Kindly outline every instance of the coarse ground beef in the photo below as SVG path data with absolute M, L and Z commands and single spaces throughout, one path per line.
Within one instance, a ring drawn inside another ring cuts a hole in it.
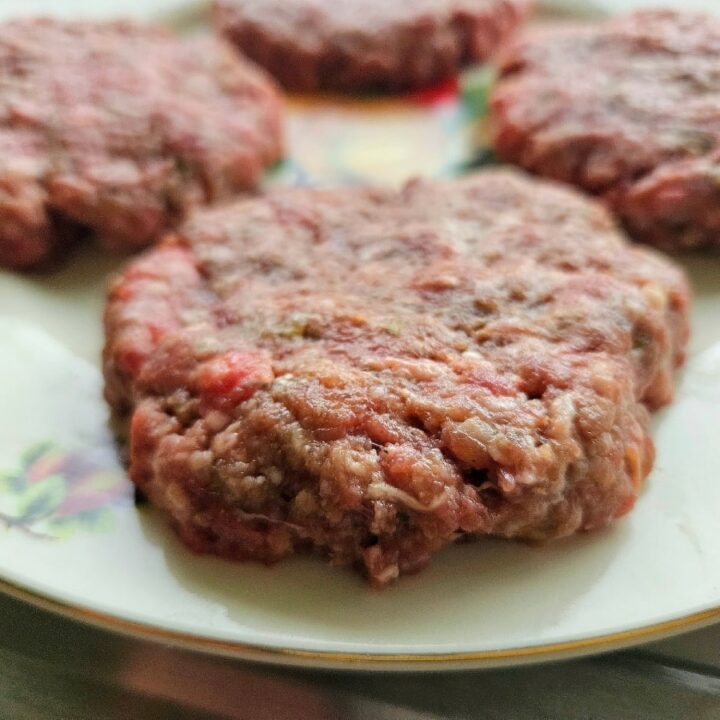
M 266 68 L 288 89 L 306 91 L 325 89 L 344 91 L 369 90 L 398 90 L 421 87 L 454 76 L 463 65 L 487 59 L 525 17 L 530 0 L 337 0 L 216 0 L 214 7 L 217 27 L 247 55 Z
M 145 245 L 184 217 L 191 207 L 230 196 L 254 186 L 263 168 L 277 159 L 281 151 L 280 98 L 273 82 L 223 42 L 212 38 L 182 41 L 163 29 L 127 22 L 99 23 L 30 19 L 0 23 L 0 265 L 17 268 L 41 264 L 90 228 L 109 247 L 132 250 Z
M 666 249 L 706 247 L 720 249 L 720 19 L 691 12 L 641 11 L 596 25 L 543 28 L 519 36 L 499 55 L 500 80 L 490 101 L 496 154 L 541 175 L 571 183 L 603 198 L 635 238 Z
M 672 399 L 674 370 L 682 361 L 688 330 L 688 288 L 681 270 L 652 251 L 629 246 L 600 206 L 558 186 L 501 170 L 450 181 L 413 181 L 399 191 L 374 189 L 290 190 L 196 214 L 177 234 L 133 263 L 112 284 L 106 313 L 105 396 L 118 414 L 128 418 L 132 481 L 170 517 L 183 540 L 196 551 L 269 562 L 314 547 L 339 564 L 355 564 L 378 586 L 425 565 L 436 550 L 464 534 L 545 540 L 605 526 L 631 509 L 653 464 L 653 446 L 648 430 L 649 412 Z

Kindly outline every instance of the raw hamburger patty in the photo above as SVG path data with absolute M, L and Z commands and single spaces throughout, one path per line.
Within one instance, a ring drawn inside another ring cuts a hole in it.
M 97 231 L 105 244 L 127 250 L 143 246 L 186 214 L 189 208 L 253 187 L 263 168 L 277 158 L 281 149 L 279 96 L 273 83 L 221 41 L 207 39 L 182 42 L 162 29 L 130 23 L 72 23 L 43 19 L 0 23 L 0 266 L 21 267 L 39 264 L 83 228 Z
M 524 17 L 530 0 L 338 0 L 215 0 L 215 17 L 219 29 L 238 45 L 244 53 L 265 67 L 289 89 L 307 91 L 322 88 L 336 90 L 380 89 L 393 90 L 419 87 L 453 76 L 463 64 L 486 59 Z
M 143 492 L 170 516 L 185 543 L 197 551 L 270 562 L 314 546 L 341 564 L 356 564 L 377 586 L 424 566 L 436 550 L 465 533 L 543 540 L 604 526 L 631 509 L 654 460 L 647 413 L 671 400 L 673 371 L 682 361 L 687 332 L 688 289 L 681 271 L 649 250 L 629 247 L 600 206 L 560 187 L 499 170 L 452 181 L 410 183 L 400 191 L 368 189 L 292 190 L 196 214 L 176 235 L 129 266 L 111 287 L 106 315 L 105 394 L 115 411 L 130 416 L 130 476 Z
M 491 100 L 496 149 L 500 157 L 542 175 L 569 182 L 604 198 L 635 238 L 665 248 L 720 247 L 720 19 L 688 12 L 644 11 L 620 17 L 596 26 L 541 29 L 518 38 L 500 55 L 500 81 Z

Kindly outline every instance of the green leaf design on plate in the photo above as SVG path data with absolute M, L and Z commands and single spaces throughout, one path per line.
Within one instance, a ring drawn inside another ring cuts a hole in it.
M 107 530 L 112 527 L 113 519 L 112 512 L 107 508 L 100 508 L 65 517 L 51 519 L 47 524 L 48 531 L 55 537 L 59 539 L 65 539 L 70 537 L 78 531 L 85 530 L 97 532 Z
M 16 494 L 22 491 L 27 485 L 24 477 L 16 473 L 2 473 L 0 476 L 0 493 L 5 492 Z
M 66 487 L 64 479 L 58 475 L 51 475 L 28 487 L 19 495 L 17 508 L 19 519 L 27 523 L 49 515 L 59 507 L 65 498 L 66 494 Z
M 24 471 L 31 467 L 34 462 L 53 449 L 52 443 L 46 441 L 32 446 L 23 453 L 21 457 L 21 465 Z
M 490 92 L 495 81 L 495 72 L 488 64 L 475 69 L 471 70 L 463 74 L 461 90 L 461 97 L 465 112 L 472 117 L 477 117 L 482 116 L 488 111 L 488 103 Z

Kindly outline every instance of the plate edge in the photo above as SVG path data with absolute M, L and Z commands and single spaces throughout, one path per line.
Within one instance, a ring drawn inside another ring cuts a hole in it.
M 720 606 L 633 629 L 589 637 L 585 639 L 550 643 L 503 650 L 489 650 L 473 652 L 415 654 L 403 653 L 366 653 L 306 650 L 293 648 L 279 648 L 208 638 L 178 631 L 169 630 L 129 620 L 50 598 L 0 578 L 0 592 L 48 612 L 97 628 L 140 640 L 170 645 L 181 649 L 265 664 L 344 670 L 414 671 L 462 670 L 497 667 L 517 666 L 604 653 L 668 637 L 704 627 L 720 621 Z

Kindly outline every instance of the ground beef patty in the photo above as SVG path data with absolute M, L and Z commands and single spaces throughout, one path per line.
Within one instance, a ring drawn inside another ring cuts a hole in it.
M 540 29 L 522 36 L 500 55 L 500 79 L 491 101 L 496 151 L 499 156 L 540 174 L 572 183 L 604 198 L 636 238 L 665 248 L 720 247 L 720 20 L 699 14 L 667 11 L 644 11 L 617 18 L 596 26 Z
M 602 208 L 568 190 L 499 170 L 451 181 L 412 182 L 400 191 L 371 189 L 291 190 L 197 214 L 173 237 L 129 266 L 111 287 L 106 315 L 106 397 L 119 414 L 130 414 L 130 475 L 142 491 L 169 515 L 184 541 L 194 550 L 271 562 L 303 549 L 318 548 L 338 563 L 360 566 L 376 586 L 424 566 L 436 550 L 465 533 L 543 540 L 604 526 L 631 509 L 654 460 L 647 412 L 671 400 L 673 369 L 682 362 L 687 332 L 688 289 L 681 271 L 651 251 L 627 246 Z
M 183 216 L 189 208 L 253 187 L 262 169 L 280 155 L 280 99 L 273 83 L 221 41 L 210 39 L 181 41 L 162 29 L 130 23 L 72 23 L 46 19 L 10 21 L 0 25 L 0 266 L 23 267 L 40 263 L 83 229 L 93 229 L 107 245 L 129 250 L 145 245 Z
M 266 68 L 289 89 L 307 91 L 323 88 L 342 91 L 376 89 L 394 90 L 419 87 L 452 76 L 463 64 L 486 59 L 525 15 L 530 0 L 342 0 L 216 0 L 215 15 L 218 27 L 248 55 Z

